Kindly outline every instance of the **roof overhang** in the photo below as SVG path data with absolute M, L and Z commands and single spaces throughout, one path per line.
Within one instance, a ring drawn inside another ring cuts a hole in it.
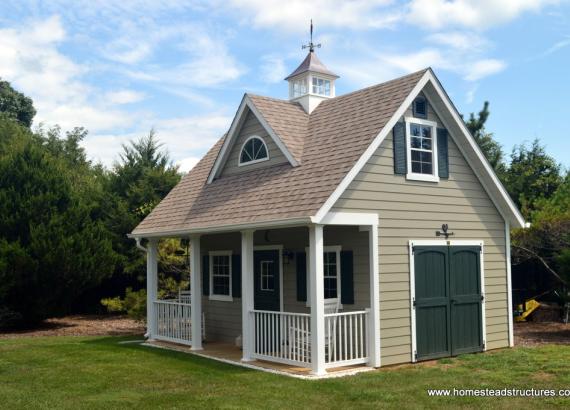
M 238 134 L 247 116 L 248 110 L 252 112 L 269 135 L 293 167 L 300 165 L 282 140 L 268 123 L 259 111 L 249 96 L 245 94 L 239 106 L 223 144 L 214 163 L 207 180 L 208 184 L 212 183 L 216 177 L 220 174 L 231 150 L 234 144 Z
M 356 163 L 343 179 L 339 185 L 312 219 L 317 222 L 322 221 L 340 197 L 378 148 L 391 131 L 396 123 L 404 114 L 413 101 L 424 88 L 431 106 L 434 108 L 453 138 L 461 138 L 465 141 L 455 141 L 492 201 L 505 221 L 509 222 L 512 227 L 524 228 L 526 224 L 524 218 L 516 206 L 466 126 L 463 120 L 439 81 L 431 69 L 428 69 L 413 89 Z

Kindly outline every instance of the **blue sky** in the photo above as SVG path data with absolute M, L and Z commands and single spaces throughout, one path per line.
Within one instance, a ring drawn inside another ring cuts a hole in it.
M 568 168 L 570 160 L 565 123 L 570 116 L 570 77 L 570 2 L 562 0 L 427 0 L 415 1 L 365 0 L 343 1 L 259 0 L 163 1 L 143 0 L 37 1 L 3 0 L 0 10 L 0 76 L 33 98 L 38 111 L 36 125 L 86 126 L 90 133 L 84 144 L 91 158 L 109 165 L 117 158 L 121 143 L 145 134 L 153 127 L 175 161 L 187 171 L 227 129 L 244 92 L 287 98 L 285 78 L 306 56 L 299 46 L 308 40 L 308 19 L 314 18 L 316 40 L 324 46 L 317 51 L 321 61 L 342 77 L 336 82 L 339 95 L 429 66 L 433 68 L 461 113 L 478 111 L 486 99 L 491 102 L 491 115 L 487 127 L 508 152 L 517 144 L 539 137 L 550 153 Z

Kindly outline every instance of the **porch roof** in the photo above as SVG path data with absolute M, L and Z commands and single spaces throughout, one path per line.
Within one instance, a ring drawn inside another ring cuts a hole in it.
M 221 177 L 208 184 L 208 177 L 226 136 L 220 139 L 202 159 L 133 231 L 132 236 L 141 237 L 166 233 L 203 230 L 220 227 L 268 223 L 275 221 L 310 220 L 319 210 L 408 96 L 427 70 L 423 70 L 397 79 L 324 101 L 309 115 L 305 114 L 297 103 L 252 95 L 248 96 L 266 122 L 284 141 L 300 160 L 298 166 L 293 167 L 288 163 Z

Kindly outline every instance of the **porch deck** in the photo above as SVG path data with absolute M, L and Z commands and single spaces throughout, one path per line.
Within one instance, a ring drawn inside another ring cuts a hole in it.
M 203 350 L 199 351 L 192 351 L 189 346 L 172 342 L 160 341 L 157 340 L 144 343 L 147 345 L 196 355 L 202 357 L 244 367 L 300 378 L 315 379 L 323 378 L 340 377 L 351 375 L 361 372 L 375 370 L 365 364 L 328 368 L 326 375 L 318 376 L 311 374 L 310 368 L 296 366 L 262 360 L 256 360 L 245 362 L 242 361 L 242 349 L 232 344 L 220 342 L 203 342 Z

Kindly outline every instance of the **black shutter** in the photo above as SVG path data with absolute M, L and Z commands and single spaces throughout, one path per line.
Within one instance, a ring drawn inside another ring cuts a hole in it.
M 205 255 L 203 256 L 202 267 L 202 289 L 204 297 L 209 295 L 210 282 L 209 284 L 209 255 Z
M 399 122 L 394 126 L 393 133 L 393 144 L 394 166 L 394 174 L 407 174 L 407 152 L 406 145 L 405 126 L 405 122 Z
M 306 252 L 297 252 L 296 255 L 296 279 L 297 285 L 297 301 L 306 302 L 307 300 L 307 275 L 306 256 Z
M 232 297 L 241 298 L 241 255 L 237 254 L 232 255 Z
M 437 128 L 437 145 L 438 167 L 438 174 L 440 178 L 449 178 L 449 170 L 448 147 L 448 134 L 447 130 L 442 128 Z
M 354 304 L 354 295 L 353 252 L 351 251 L 341 251 L 340 254 L 341 276 L 341 304 Z

